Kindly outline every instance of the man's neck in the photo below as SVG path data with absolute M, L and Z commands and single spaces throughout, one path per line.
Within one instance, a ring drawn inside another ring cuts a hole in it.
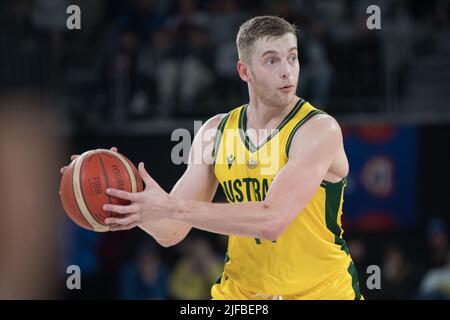
M 247 109 L 247 128 L 258 129 L 275 129 L 294 107 L 297 103 L 299 99 L 296 95 L 290 103 L 285 106 L 272 106 L 265 104 L 261 101 L 257 99 L 251 100 Z

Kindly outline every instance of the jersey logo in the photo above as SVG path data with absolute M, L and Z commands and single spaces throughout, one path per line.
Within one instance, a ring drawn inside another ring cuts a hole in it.
M 233 163 L 235 158 L 234 155 L 230 155 L 228 156 L 227 157 L 227 164 L 229 169 L 231 169 L 231 167 Z
M 252 158 L 250 160 L 249 158 L 248 164 L 247 164 L 250 169 L 252 169 L 256 168 L 258 163 L 256 162 L 258 161 Z

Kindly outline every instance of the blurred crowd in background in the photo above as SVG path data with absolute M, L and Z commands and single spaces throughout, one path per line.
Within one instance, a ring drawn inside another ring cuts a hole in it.
M 198 0 L 8 0 L 0 2 L 0 92 L 21 96 L 23 92 L 46 95 L 40 109 L 24 122 L 21 114 L 9 118 L 2 114 L 0 133 L 28 131 L 29 138 L 14 134 L 1 141 L 2 149 L 15 144 L 26 152 L 10 157 L 8 165 L 18 171 L 24 166 L 51 165 L 45 158 L 30 162 L 37 153 L 51 150 L 49 157 L 57 162 L 55 172 L 68 161 L 71 153 L 78 153 L 89 145 L 79 141 L 110 123 L 121 123 L 131 129 L 136 121 L 150 121 L 139 129 L 142 137 L 147 137 L 156 120 L 205 119 L 217 113 L 222 113 L 247 102 L 247 89 L 236 73 L 237 53 L 235 39 L 239 25 L 252 16 L 267 14 L 282 16 L 299 27 L 300 77 L 298 94 L 336 117 L 357 116 L 365 122 L 377 116 L 386 119 L 393 115 L 444 118 L 450 112 L 450 2 L 445 0 L 420 1 L 408 0 L 280 0 L 276 1 Z M 222 272 L 227 237 L 195 231 L 176 247 L 162 248 L 140 230 L 116 233 L 98 234 L 80 229 L 65 217 L 62 208 L 41 207 L 43 196 L 29 191 L 28 202 L 23 202 L 24 207 L 1 207 L 12 215 L 52 212 L 60 217 L 45 216 L 62 227 L 47 224 L 44 234 L 34 234 L 34 230 L 19 231 L 32 235 L 20 245 L 25 252 L 27 241 L 42 239 L 52 245 L 36 247 L 35 251 L 48 262 L 47 275 L 56 273 L 58 280 L 51 276 L 57 292 L 48 296 L 64 298 L 182 299 L 210 299 L 210 288 Z M 397 228 L 381 233 L 368 233 L 344 224 L 344 235 L 357 268 L 362 292 L 367 299 L 450 299 L 450 259 L 449 232 L 450 212 L 439 212 L 435 206 L 423 211 L 423 205 L 416 223 L 408 229 Z M 8 276 L 18 265 L 31 266 L 30 261 L 22 259 L 19 250 L 6 251 L 16 245 L 15 233 L 0 232 L 0 253 L 9 258 L 0 259 L 0 282 L 3 274 L 13 287 L 15 279 L 25 278 Z M 41 114 L 49 112 L 58 116 L 51 121 L 65 134 L 55 138 L 55 148 L 39 149 L 30 136 L 49 140 Z M 182 171 L 170 162 L 170 147 L 165 147 L 166 165 L 154 171 L 159 181 L 168 191 Z M 65 287 L 66 265 L 78 264 L 82 271 L 82 290 L 69 290 Z M 66 30 L 66 7 L 76 3 L 81 9 L 81 30 Z M 368 30 L 366 8 L 374 3 L 381 8 L 381 30 Z M 382 276 L 380 290 L 367 290 L 366 281 L 370 276 L 366 271 L 369 265 L 379 265 Z M 89 136 L 100 147 L 111 147 L 125 129 L 108 136 Z M 0 297 L 48 297 L 35 288 L 29 295 L 5 290 L 0 283 Z M 133 159 L 150 158 L 149 150 L 118 147 Z M 57 201 L 58 176 L 48 180 L 48 194 Z M 0 111 L 29 103 L 17 100 L 2 101 Z M 24 220 L 5 220 L 0 227 L 11 225 L 11 230 L 20 230 Z M 23 180 L 35 181 L 34 190 L 46 190 L 38 182 L 44 179 L 40 176 L 27 175 Z M 443 172 L 444 176 L 429 176 L 430 188 L 450 174 Z M 28 159 L 30 163 L 15 162 L 14 157 Z M 0 193 L 6 199 L 22 200 L 7 194 Z M 440 170 L 422 165 L 419 170 Z M 30 279 L 42 279 L 30 272 Z M 436 201 L 446 201 L 442 196 L 436 196 Z M 33 203 L 40 209 L 29 210 Z M 40 126 L 30 125 L 36 119 Z M 219 194 L 216 201 L 225 201 Z
M 277 1 L 195 0 L 134 0 L 130 1 L 110 0 L 57 0 L 16 0 L 1 2 L 0 49 L 1 87 L 15 87 L 48 88 L 59 95 L 70 118 L 77 126 L 88 125 L 95 126 L 100 121 L 125 121 L 136 118 L 140 119 L 178 117 L 206 117 L 242 104 L 247 100 L 246 85 L 237 77 L 236 68 L 237 54 L 235 39 L 239 25 L 251 16 L 266 14 L 279 15 L 298 25 L 301 68 L 299 94 L 317 106 L 335 114 L 399 112 L 406 109 L 410 112 L 424 107 L 416 101 L 425 98 L 433 99 L 432 110 L 445 109 L 448 93 L 444 86 L 450 82 L 448 57 L 450 53 L 449 36 L 450 11 L 448 1 L 442 0 L 423 1 L 403 0 L 366 1 L 346 0 L 281 0 Z M 77 4 L 81 9 L 81 30 L 66 30 L 66 9 L 69 4 Z M 378 5 L 381 10 L 381 30 L 369 30 L 366 25 L 368 5 Z
M 96 298 L 94 297 L 121 299 L 211 299 L 210 289 L 222 272 L 225 255 L 227 237 L 194 231 L 184 241 L 174 247 L 162 248 L 140 231 L 133 231 L 120 234 L 109 234 L 99 237 L 88 231 L 84 231 L 83 243 L 72 244 L 72 261 L 77 261 L 83 271 L 83 287 L 81 291 L 62 290 L 67 298 Z M 448 240 L 448 227 L 440 219 L 432 219 L 423 233 L 393 231 L 382 234 L 362 234 L 349 230 L 344 236 L 349 246 L 349 250 L 358 271 L 361 291 L 366 299 L 450 299 L 450 248 Z M 368 266 L 376 266 L 381 273 L 379 279 L 373 278 L 374 271 Z M 372 287 L 378 283 L 380 287 Z

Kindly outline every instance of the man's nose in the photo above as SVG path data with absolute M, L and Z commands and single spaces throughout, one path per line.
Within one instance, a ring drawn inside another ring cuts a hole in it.
M 290 77 L 292 73 L 292 68 L 287 62 L 283 62 L 281 65 L 280 72 L 280 76 L 282 79 L 286 79 Z

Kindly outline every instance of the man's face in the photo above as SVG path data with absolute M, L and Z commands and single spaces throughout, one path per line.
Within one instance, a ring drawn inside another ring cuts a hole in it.
M 256 41 L 251 52 L 249 67 L 249 78 L 248 82 L 258 97 L 262 101 L 268 105 L 279 106 L 285 106 L 291 103 L 295 97 L 296 90 L 299 76 L 299 67 L 297 45 L 297 39 L 294 34 L 289 33 L 277 38 L 263 38 Z

